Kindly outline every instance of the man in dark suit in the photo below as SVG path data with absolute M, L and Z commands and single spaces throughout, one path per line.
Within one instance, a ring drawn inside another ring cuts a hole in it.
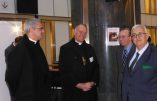
M 122 28 L 120 31 L 118 39 L 119 39 L 120 46 L 118 48 L 117 55 L 118 71 L 118 91 L 117 89 L 118 93 L 118 97 L 119 101 L 121 101 L 121 98 L 122 94 L 121 96 L 122 90 L 122 86 L 121 88 L 122 84 L 122 80 L 125 66 L 126 66 L 126 61 L 128 58 L 129 60 L 131 56 L 132 56 L 135 49 L 135 47 L 132 42 L 130 31 L 130 29 L 128 28 Z
M 135 50 L 133 55 L 130 60 L 127 61 L 127 68 L 123 69 L 125 70 L 123 78 L 122 89 L 122 101 L 156 101 L 157 99 L 157 61 L 156 63 L 157 57 L 157 50 L 153 46 L 148 43 L 148 35 L 146 27 L 142 25 L 134 25 L 132 29 L 131 34 L 133 41 L 136 47 L 136 50 Z
M 61 72 L 62 83 L 63 93 L 63 101 L 96 101 L 98 100 L 97 95 L 97 87 L 99 80 L 99 68 L 94 50 L 91 45 L 87 44 L 85 41 L 86 36 L 87 32 L 87 28 L 85 24 L 80 24 L 75 28 L 74 33 L 74 38 L 69 42 L 64 45 L 60 48 L 59 65 Z
M 11 95 L 11 100 L 14 101 L 50 101 L 49 90 L 49 85 L 48 87 L 49 82 L 48 75 L 48 65 L 44 54 L 39 44 L 39 40 L 41 39 L 44 34 L 44 31 L 43 26 L 39 19 L 29 19 L 31 20 L 27 20 L 25 24 L 25 30 L 26 34 L 25 34 L 20 42 L 10 54 L 9 53 L 8 60 L 8 67 L 6 71 L 6 74 L 5 79 L 9 87 L 9 88 Z
M 8 68 L 8 58 L 10 53 L 14 50 L 16 45 L 21 41 L 22 37 L 23 36 L 19 36 L 15 38 L 14 42 L 11 43 L 5 50 L 5 56 L 6 68 L 6 72 Z M 8 83 L 7 85 L 9 89 L 10 90 Z M 11 91 L 8 92 L 10 92 L 10 96 L 11 95 Z

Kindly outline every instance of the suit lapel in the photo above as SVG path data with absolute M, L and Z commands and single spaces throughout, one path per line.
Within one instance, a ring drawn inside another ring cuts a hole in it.
M 133 70 L 131 71 L 134 72 L 135 72 L 142 67 L 142 65 L 146 63 L 146 62 L 149 58 L 151 53 L 151 49 L 152 50 L 150 45 L 149 45 L 145 52 L 144 52 L 136 64 Z
M 134 44 L 133 44 L 130 50 L 128 55 L 127 60 L 130 61 L 130 60 L 134 54 L 136 48 Z
M 120 63 L 122 67 L 122 60 L 121 62 L 122 58 L 123 50 L 125 48 L 120 47 L 120 50 L 118 54 L 120 54 L 118 56 L 119 60 L 118 60 Z
M 118 56 L 117 60 L 118 58 L 118 62 L 119 66 L 121 72 L 123 72 L 124 68 L 122 62 L 123 49 L 125 49 L 121 46 L 119 46 Z
M 136 48 L 137 47 L 133 44 L 130 51 L 129 52 L 126 62 L 127 66 L 126 64 L 126 69 L 129 73 L 129 63 L 131 59 L 134 54 Z

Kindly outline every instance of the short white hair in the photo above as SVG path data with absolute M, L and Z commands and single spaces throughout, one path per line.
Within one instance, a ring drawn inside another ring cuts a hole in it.
M 34 18 L 26 20 L 24 28 L 24 32 L 27 33 L 29 32 L 30 28 L 35 28 L 36 24 L 39 22 L 41 22 L 41 20 L 36 18 Z
M 147 33 L 148 34 L 147 28 L 143 25 L 137 24 L 138 25 L 134 25 L 132 28 L 131 33 L 134 29 L 139 28 L 143 28 L 146 34 Z
M 83 26 L 87 29 L 87 25 L 85 24 L 79 24 L 75 27 L 74 32 L 77 32 L 78 28 L 78 27 Z

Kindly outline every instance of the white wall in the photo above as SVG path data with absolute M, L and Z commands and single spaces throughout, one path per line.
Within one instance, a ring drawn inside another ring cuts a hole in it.
M 68 8 L 68 0 L 54 0 L 54 15 L 57 16 L 61 16 L 68 17 L 69 16 L 68 13 L 69 13 Z
M 16 34 L 18 33 L 13 32 L 13 29 L 12 29 L 16 24 L 21 26 L 23 24 L 20 22 L 10 21 L 8 22 L 4 21 L 0 21 L 0 72 L 1 70 L 0 75 L 0 101 L 10 101 L 10 97 L 8 89 L 5 82 L 5 74 L 6 66 L 5 62 L 4 51 L 7 46 L 11 44 L 11 43 L 18 34 L 21 34 L 21 33 Z
M 53 16 L 60 16 L 67 17 L 71 17 L 71 0 L 38 0 L 38 15 Z M 16 0 L 0 0 L 0 13 L 11 13 L 15 14 L 16 12 Z
M 53 4 L 54 6 L 53 2 L 55 1 L 51 0 L 38 0 L 38 11 L 39 15 L 45 15 L 50 16 L 54 16 L 54 9 Z
M 59 60 L 59 56 L 60 48 L 61 46 L 69 41 L 69 24 L 70 23 L 66 22 L 55 21 L 55 34 L 56 48 L 56 60 L 58 61 Z
M 0 12 L 3 13 L 15 13 L 15 0 L 0 0 Z
M 71 0 L 38 0 L 38 11 L 39 15 L 52 16 L 60 16 L 67 17 L 71 17 Z

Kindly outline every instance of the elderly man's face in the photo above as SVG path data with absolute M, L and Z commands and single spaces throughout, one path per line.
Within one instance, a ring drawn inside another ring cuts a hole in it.
M 138 27 L 132 30 L 132 35 L 131 35 L 134 43 L 139 50 L 145 46 L 147 42 L 148 38 L 148 34 L 145 32 L 144 28 Z
M 76 41 L 77 40 L 79 42 L 83 42 L 85 39 L 87 34 L 87 30 L 86 27 L 82 26 L 84 25 L 79 25 L 76 29 L 74 34 L 75 36 L 74 35 Z
M 44 28 L 42 23 L 38 22 L 35 27 L 36 28 L 32 28 L 32 30 L 31 30 L 33 34 L 35 39 L 39 40 L 43 37 L 44 33 L 45 33 Z

